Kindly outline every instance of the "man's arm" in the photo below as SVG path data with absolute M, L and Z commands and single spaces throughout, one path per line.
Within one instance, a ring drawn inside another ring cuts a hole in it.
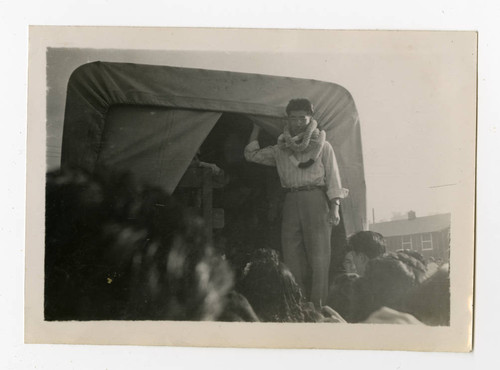
M 340 216 L 339 209 L 340 203 L 338 203 L 338 197 L 334 199 L 330 200 L 330 210 L 328 214 L 328 222 L 336 226 L 340 223 Z
M 245 148 L 244 153 L 245 158 L 247 161 L 270 166 L 276 166 L 275 155 L 275 146 L 266 147 L 261 149 L 257 140 L 260 130 L 259 126 L 254 124 L 252 131 L 250 135 L 248 144 Z

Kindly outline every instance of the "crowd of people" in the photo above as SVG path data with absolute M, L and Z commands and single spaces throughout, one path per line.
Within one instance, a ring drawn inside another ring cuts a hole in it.
M 291 99 L 286 108 L 286 122 L 276 144 L 272 145 L 251 117 L 238 123 L 237 117 L 228 115 L 209 136 L 190 165 L 209 168 L 217 175 L 227 172 L 224 196 L 219 200 L 231 221 L 226 228 L 226 237 L 209 238 L 203 220 L 188 210 L 186 204 L 159 188 L 136 183 L 129 175 L 114 173 L 108 169 L 98 169 L 90 173 L 76 169 L 64 169 L 48 174 L 46 186 L 45 320 L 201 320 L 282 322 L 377 323 L 386 322 L 437 325 L 449 325 L 450 315 L 449 273 L 447 265 L 439 266 L 413 250 L 387 252 L 383 235 L 369 231 L 360 231 L 341 242 L 348 248 L 332 248 L 332 241 L 343 239 L 341 203 L 350 192 L 341 185 L 339 169 L 333 148 L 314 117 L 314 105 L 307 99 Z M 284 195 L 262 197 L 260 192 L 280 188 Z M 258 207 L 259 199 L 272 205 L 265 213 Z M 281 241 L 270 236 L 279 228 Z M 247 208 L 255 209 L 253 213 L 243 212 Z M 245 139 L 249 125 L 253 127 Z
M 419 253 L 408 251 L 387 253 L 383 236 L 369 231 L 360 231 L 349 238 L 343 271 L 330 278 L 326 301 L 313 302 L 284 261 L 279 249 L 258 248 L 233 263 L 233 257 L 218 252 L 207 238 L 203 220 L 190 214 L 162 189 L 136 183 L 130 175 L 99 169 L 91 173 L 76 169 L 62 169 L 48 174 L 46 186 L 45 283 L 45 320 L 205 320 L 259 322 L 390 323 L 449 325 L 450 315 L 448 265 L 430 269 Z

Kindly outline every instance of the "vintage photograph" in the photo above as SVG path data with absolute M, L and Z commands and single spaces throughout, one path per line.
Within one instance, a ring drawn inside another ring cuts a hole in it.
M 31 214 L 33 244 L 27 245 L 26 336 L 32 342 L 163 344 L 175 344 L 177 332 L 190 345 L 221 345 L 281 347 L 440 350 L 466 351 L 471 349 L 474 251 L 474 233 L 477 33 L 469 32 L 234 30 L 34 27 L 30 31 L 30 69 L 28 141 L 28 172 L 28 206 L 38 211 Z M 126 329 L 143 322 L 146 333 L 162 324 L 174 325 L 168 340 L 144 333 L 147 339 L 105 340 L 108 325 L 119 327 Z M 271 330 L 278 333 L 274 342 L 234 339 L 234 330 Z M 88 339 L 65 332 L 64 327 L 101 328 L 100 339 Z M 230 333 L 212 342 L 192 333 L 206 329 Z M 292 341 L 288 333 L 319 333 L 316 339 Z M 408 342 L 398 340 L 397 331 L 408 333 Z M 430 332 L 437 334 L 425 343 L 418 339 Z M 367 332 L 365 344 L 354 337 Z M 383 333 L 390 333 L 388 341 L 376 339 Z M 330 333 L 351 333 L 344 338 Z M 192 330 L 182 334 L 182 324 Z

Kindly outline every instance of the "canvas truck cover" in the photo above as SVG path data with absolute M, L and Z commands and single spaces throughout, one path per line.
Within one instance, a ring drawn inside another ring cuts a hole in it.
M 353 98 L 347 90 L 336 84 L 313 80 L 233 72 L 122 63 L 94 62 L 78 67 L 72 74 L 68 83 L 61 158 L 61 165 L 81 167 L 91 171 L 101 164 L 129 170 L 142 180 L 160 186 L 169 192 L 173 191 L 202 143 L 223 112 L 238 113 L 249 117 L 269 133 L 277 137 L 282 131 L 285 115 L 285 107 L 290 99 L 304 97 L 312 101 L 315 108 L 314 116 L 320 128 L 326 131 L 327 140 L 332 144 L 337 158 L 343 187 L 349 188 L 349 197 L 342 202 L 344 222 L 347 234 L 366 229 L 366 191 L 359 120 Z M 125 112 L 134 123 L 128 129 L 108 123 L 116 106 L 133 107 Z M 134 109 L 139 113 L 134 121 Z

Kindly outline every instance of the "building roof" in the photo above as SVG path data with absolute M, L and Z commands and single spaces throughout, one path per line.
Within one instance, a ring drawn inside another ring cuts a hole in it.
M 379 233 L 386 237 L 417 234 L 440 231 L 450 227 L 451 221 L 451 216 L 450 212 L 445 214 L 440 214 L 415 218 L 411 220 L 407 219 L 376 223 L 369 225 L 369 229 Z

